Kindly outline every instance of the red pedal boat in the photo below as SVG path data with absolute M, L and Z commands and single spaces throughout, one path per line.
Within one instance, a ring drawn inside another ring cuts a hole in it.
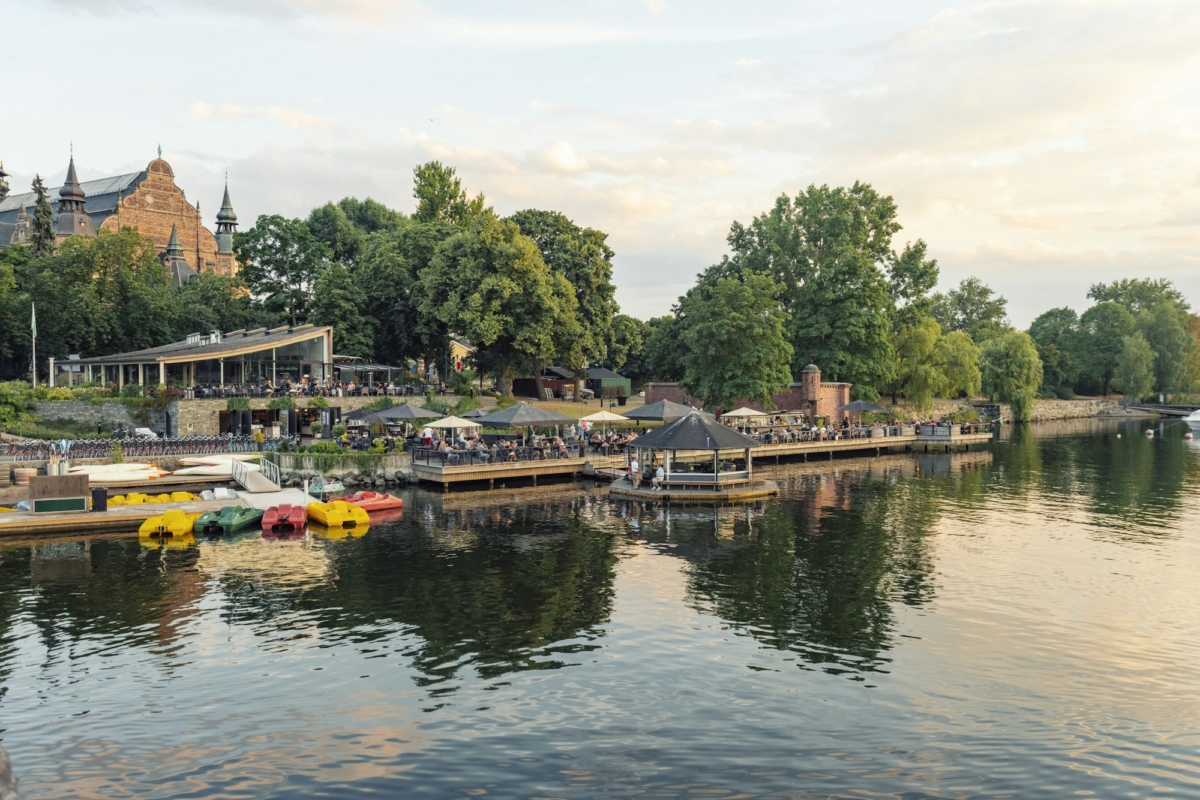
M 403 508 L 403 500 L 391 494 L 368 491 L 360 491 L 340 499 L 346 502 L 359 506 L 370 513 L 397 510 Z
M 303 505 L 282 504 L 268 509 L 264 512 L 261 525 L 264 531 L 277 532 L 296 531 L 304 529 L 307 519 L 307 507 Z

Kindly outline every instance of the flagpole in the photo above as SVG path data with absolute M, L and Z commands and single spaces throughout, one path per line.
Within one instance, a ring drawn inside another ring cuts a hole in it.
M 31 338 L 32 346 L 32 385 L 36 390 L 37 384 L 37 379 L 36 370 L 37 366 L 36 351 L 36 338 L 37 334 L 36 321 L 36 304 L 31 302 L 31 328 L 32 334 Z

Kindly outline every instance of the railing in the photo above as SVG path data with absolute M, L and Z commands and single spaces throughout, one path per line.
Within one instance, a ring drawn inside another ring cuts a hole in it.
M 0 443 L 0 460 L 21 461 L 45 460 L 54 455 L 61 455 L 74 459 L 204 455 L 216 453 L 270 452 L 276 450 L 285 439 L 268 436 L 261 445 L 250 436 L 231 436 L 226 435 L 159 438 L 100 438 L 56 441 L 34 440 Z
M 266 458 L 260 460 L 260 473 L 278 487 L 282 486 L 279 466 Z
M 397 385 L 389 389 L 384 386 L 374 386 L 366 388 L 356 387 L 352 392 L 346 387 L 294 387 L 290 390 L 279 387 L 272 389 L 262 386 L 228 384 L 224 386 L 210 385 L 182 388 L 183 399 L 225 399 L 235 397 L 258 398 L 291 397 L 374 397 L 387 396 L 402 397 L 423 396 L 428 387 L 421 385 Z
M 334 472 L 360 472 L 370 474 L 399 471 L 408 467 L 412 461 L 407 453 L 376 454 L 372 453 L 350 453 L 342 454 L 330 453 L 300 454 L 275 452 L 263 459 L 272 463 L 280 470 L 291 472 L 306 470 L 327 474 Z
M 453 450 L 448 453 L 432 447 L 418 447 L 413 449 L 413 462 L 442 466 L 462 466 L 575 459 L 583 457 L 582 446 L 576 442 L 562 445 L 526 446 L 512 448 L 497 446 L 485 450 L 481 454 L 477 449 Z

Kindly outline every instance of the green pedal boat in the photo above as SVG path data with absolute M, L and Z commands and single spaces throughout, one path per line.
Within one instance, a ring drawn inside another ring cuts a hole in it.
M 221 534 L 233 534 L 252 527 L 257 528 L 260 524 L 265 510 L 232 505 L 223 507 L 219 510 L 206 512 L 197 519 L 194 524 L 193 532 L 214 535 Z

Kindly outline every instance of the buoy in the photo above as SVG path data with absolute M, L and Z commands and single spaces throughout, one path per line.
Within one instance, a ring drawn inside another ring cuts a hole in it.
M 1152 438 L 1154 436 L 1154 432 L 1153 429 L 1148 429 L 1144 432 L 1148 438 Z
M 1185 441 L 1192 441 L 1194 437 L 1192 433 L 1188 432 L 1183 437 Z

